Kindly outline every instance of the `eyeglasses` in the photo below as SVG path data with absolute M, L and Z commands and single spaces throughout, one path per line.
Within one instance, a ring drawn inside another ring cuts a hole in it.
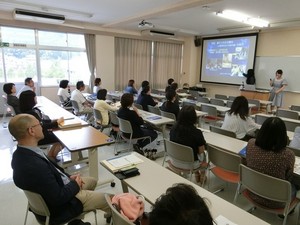
M 35 127 L 41 125 L 39 126 L 43 126 L 43 124 L 44 123 L 40 122 L 37 124 L 29 127 L 28 129 L 31 128 Z

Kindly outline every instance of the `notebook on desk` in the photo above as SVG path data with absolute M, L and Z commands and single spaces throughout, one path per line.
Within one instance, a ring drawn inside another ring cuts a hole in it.
M 123 170 L 127 170 L 133 168 L 138 164 L 143 162 L 143 160 L 142 160 L 135 155 L 133 154 L 127 154 L 127 155 L 115 157 L 113 158 L 101 161 L 101 164 L 113 173 L 115 173 Z
M 63 129 L 75 127 L 80 126 L 82 125 L 81 121 L 79 119 L 73 118 L 75 119 L 68 119 L 63 121 L 65 122 L 63 122 L 58 125 L 59 127 L 59 128 Z

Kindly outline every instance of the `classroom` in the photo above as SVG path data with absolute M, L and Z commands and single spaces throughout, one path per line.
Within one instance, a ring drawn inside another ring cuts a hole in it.
M 155 66 L 160 63 L 156 61 L 154 50 L 151 71 L 146 72 L 136 85 L 138 90 L 141 80 L 149 80 L 154 89 L 164 89 L 167 85 L 167 79 L 173 77 L 181 89 L 186 82 L 191 87 L 197 86 L 205 89 L 205 96 L 213 99 L 216 94 L 231 96 L 241 96 L 240 85 L 219 83 L 201 82 L 200 78 L 202 58 L 202 40 L 206 38 L 245 34 L 257 34 L 254 70 L 258 80 L 256 87 L 266 92 L 271 89 L 266 81 L 275 76 L 276 70 L 281 69 L 292 89 L 287 88 L 284 92 L 283 109 L 288 109 L 292 105 L 300 105 L 300 88 L 297 88 L 300 53 L 299 39 L 300 35 L 300 19 L 294 10 L 300 4 L 293 0 L 289 8 L 291 14 L 284 12 L 282 17 L 272 17 L 271 13 L 280 14 L 282 9 L 277 1 L 274 6 L 264 12 L 263 8 L 273 3 L 269 0 L 262 4 L 259 0 L 254 1 L 255 8 L 249 6 L 246 0 L 241 1 L 241 5 L 235 8 L 232 0 L 209 0 L 167 1 L 163 3 L 159 1 L 147 1 L 143 7 L 137 0 L 128 5 L 114 1 L 104 7 L 109 11 L 99 10 L 102 14 L 112 14 L 96 24 L 96 8 L 91 14 L 90 7 L 77 7 L 68 8 L 67 3 L 54 2 L 48 5 L 38 0 L 30 2 L 18 1 L 11 3 L 0 0 L 0 27 L 17 28 L 23 28 L 46 34 L 49 32 L 73 34 L 90 34 L 95 40 L 94 51 L 96 59 L 94 77 L 101 77 L 102 85 L 108 92 L 117 91 L 122 92 L 126 86 L 130 75 L 122 76 L 120 69 L 116 64 L 121 53 L 115 49 L 122 49 L 118 40 L 129 40 L 150 41 L 153 50 L 162 43 L 168 43 L 180 46 L 180 63 L 167 71 L 176 71 L 176 74 L 165 74 L 163 78 L 152 77 Z M 23 224 L 26 209 L 27 200 L 23 192 L 13 184 L 10 162 L 16 143 L 8 132 L 7 124 L 11 118 L 8 113 L 5 119 L 6 109 L 1 99 L 0 113 L 2 116 L 0 132 L 1 140 L 0 155 L 1 161 L 0 193 L 3 203 L 0 209 L 0 214 L 4 219 L 4 224 Z M 252 224 L 252 220 L 259 224 L 282 224 L 282 220 L 261 211 L 252 215 L 247 213 L 245 209 L 241 210 L 246 204 L 243 200 L 240 208 L 235 206 L 232 201 L 236 186 L 229 184 L 229 193 L 215 195 L 198 185 L 192 184 L 200 194 L 212 201 L 212 214 L 214 219 L 218 218 L 218 223 L 222 224 L 219 215 L 223 215 L 233 224 Z M 98 149 L 84 152 L 84 156 L 87 156 L 90 164 L 78 172 L 101 178 L 115 179 L 116 183 L 115 189 L 106 184 L 98 190 L 114 194 L 126 190 L 121 182 L 111 175 L 99 162 L 114 157 L 115 144 L 107 143 L 102 145 L 97 142 Z M 59 80 L 56 85 L 47 85 L 42 79 L 41 71 L 37 71 L 36 82 L 38 103 L 45 106 L 49 100 L 49 105 L 55 103 L 52 109 L 45 109 L 50 118 L 57 115 L 56 119 L 60 117 L 59 112 L 66 118 L 73 118 L 73 115 L 59 109 L 53 112 L 60 103 L 57 93 Z M 230 8 L 239 10 L 248 9 L 243 12 L 268 19 L 271 25 L 265 28 L 252 27 L 235 21 L 221 19 L 211 13 L 215 10 L 219 12 Z M 42 10 L 44 13 L 61 14 L 66 16 L 64 24 L 39 23 L 16 19 L 12 12 L 16 9 L 27 9 L 34 12 Z M 169 176 L 170 181 L 161 186 L 161 193 L 166 189 L 165 185 L 171 186 L 173 181 L 193 183 L 168 171 L 161 172 L 160 167 L 165 157 L 160 157 L 153 167 L 155 174 Z M 1 65 L 0 84 L 2 96 L 4 93 L 2 89 L 4 83 L 14 82 L 18 90 L 24 82 L 12 80 L 4 73 Z M 146 187 L 140 185 L 138 181 L 128 180 L 125 186 L 135 189 L 146 196 L 150 184 Z M 165 135 L 165 127 L 157 121 L 149 122 L 153 125 L 161 126 L 163 132 L 159 134 L 160 143 L 157 147 L 159 152 L 164 150 L 163 138 L 169 138 Z M 245 143 L 238 140 L 231 146 L 225 137 L 219 137 L 229 149 L 238 152 Z M 156 30 L 163 32 L 176 33 L 175 37 L 169 38 L 161 37 L 151 34 L 151 30 Z M 155 193 L 147 199 L 146 208 L 149 212 L 157 197 Z M 77 80 L 69 78 L 73 75 L 69 73 L 65 78 L 72 80 L 70 85 L 72 91 L 76 89 Z M 141 164 L 140 168 L 141 174 L 147 174 L 148 159 L 144 159 L 146 163 Z M 85 82 L 85 92 L 92 93 L 93 81 Z M 91 126 L 87 126 L 86 121 L 81 121 L 83 128 L 82 132 L 90 132 Z M 207 142 L 213 142 L 215 137 L 206 132 L 204 136 Z M 285 224 L 299 224 L 293 213 L 290 219 Z M 38 224 L 30 212 L 27 224 Z M 88 214 L 85 220 L 95 225 L 93 215 Z M 215 206 L 218 202 L 225 207 L 229 206 L 227 210 L 220 210 Z M 4 54 L 6 43 L 0 38 L 1 50 Z M 105 223 L 102 214 L 98 215 L 98 224 Z M 197 25 L 187 25 L 194 20 L 203 20 Z M 145 113 L 143 118 L 146 122 L 153 115 Z M 79 47 L 74 47 L 66 50 L 86 51 Z M 238 216 L 234 212 L 243 216 L 250 221 L 245 222 Z M 211 20 L 211 28 L 205 24 L 205 20 Z M 286 63 L 286 67 L 278 68 L 281 62 Z M 97 132 L 94 137 L 107 138 L 100 136 L 101 132 Z M 118 148 L 127 147 L 123 142 Z M 63 133 L 57 132 L 57 136 L 63 137 Z M 267 71 L 263 66 L 263 62 L 268 66 Z M 109 131 L 104 130 L 104 134 L 109 136 Z M 292 139 L 293 131 L 287 134 Z M 293 71 L 293 74 L 285 74 L 288 71 Z M 156 182 L 165 182 L 159 178 Z M 118 11 L 114 5 L 119 5 Z M 119 9 L 124 7 L 124 13 Z M 200 11 L 201 16 L 195 16 Z M 68 152 L 67 157 L 73 157 Z M 67 140 L 63 145 L 68 146 Z M 16 45 L 11 49 L 20 47 Z M 154 162 L 149 160 L 149 165 Z M 136 10 L 132 10 L 136 4 Z M 50 46 L 47 50 L 53 50 Z M 183 18 L 191 16 L 185 20 Z

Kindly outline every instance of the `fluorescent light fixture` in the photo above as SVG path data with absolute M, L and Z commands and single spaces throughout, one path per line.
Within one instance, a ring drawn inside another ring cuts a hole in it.
M 260 27 L 267 27 L 269 26 L 269 22 L 265 20 L 263 20 L 259 18 L 249 18 L 245 21 L 243 22 L 245 23 L 253 26 Z
M 225 10 L 221 12 L 217 12 L 216 15 L 221 17 L 233 20 L 238 22 L 242 22 L 247 19 L 247 16 L 238 12 L 230 10 Z
M 263 20 L 259 18 L 252 18 L 247 15 L 231 10 L 225 10 L 221 12 L 217 12 L 216 15 L 221 17 L 233 20 L 239 22 L 245 23 L 252 26 L 261 27 L 267 27 L 269 26 L 269 22 L 265 20 Z

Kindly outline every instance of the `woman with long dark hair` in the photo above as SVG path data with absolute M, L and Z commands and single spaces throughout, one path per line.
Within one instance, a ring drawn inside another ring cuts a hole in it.
M 196 112 L 194 107 L 189 105 L 185 105 L 187 106 L 183 106 L 179 113 L 176 124 L 172 128 L 170 132 L 170 140 L 177 143 L 188 146 L 192 148 L 194 152 L 194 168 L 198 168 L 200 166 L 204 164 L 203 159 L 206 141 L 205 140 L 201 130 L 197 129 L 195 125 L 197 122 L 197 117 Z M 205 173 L 201 173 L 199 171 L 195 173 L 196 181 L 202 183 L 202 179 L 205 179 Z M 176 166 L 180 168 L 185 168 L 186 166 L 185 164 L 181 164 L 177 162 L 171 162 Z
M 250 117 L 249 116 L 249 111 L 248 100 L 243 96 L 240 96 L 236 97 L 232 104 L 230 109 L 225 115 L 224 121 L 221 129 L 225 129 L 231 131 L 235 133 L 237 138 L 240 139 L 244 139 L 246 140 L 250 138 L 246 135 L 253 136 L 255 136 L 255 132 L 260 126 L 254 122 L 254 120 Z

